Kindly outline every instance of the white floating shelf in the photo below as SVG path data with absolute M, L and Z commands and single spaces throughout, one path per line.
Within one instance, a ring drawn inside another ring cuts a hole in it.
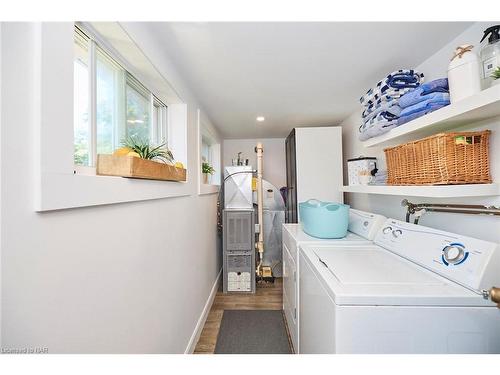
M 383 185 L 385 186 L 369 185 L 343 186 L 342 188 L 342 192 L 372 194 L 405 196 L 445 198 L 465 197 L 495 196 L 500 195 L 500 185 L 495 183 L 491 184 L 478 184 L 458 185 L 420 186 L 405 186 Z
M 435 134 L 466 124 L 480 121 L 500 115 L 500 85 L 496 85 L 477 94 L 466 98 L 458 102 L 451 104 L 436 111 L 416 119 L 391 130 L 383 135 L 366 140 L 362 143 L 364 147 L 370 147 L 382 145 L 388 146 L 418 139 Z

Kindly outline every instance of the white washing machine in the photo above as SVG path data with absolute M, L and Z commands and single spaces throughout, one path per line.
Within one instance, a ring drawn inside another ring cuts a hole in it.
M 372 245 L 341 247 L 310 245 L 300 246 L 300 353 L 500 353 L 500 309 L 484 296 L 484 291 L 500 284 L 500 250 L 497 244 L 395 220 L 389 218 L 379 231 Z
M 300 315 L 299 302 L 299 257 L 298 253 L 300 245 L 311 244 L 327 244 L 331 246 L 350 246 L 367 244 L 371 244 L 380 227 L 384 224 L 386 218 L 376 214 L 350 209 L 349 214 L 349 230 L 345 238 L 337 239 L 321 239 L 310 236 L 303 231 L 300 224 L 283 224 L 283 252 L 282 256 L 283 262 L 283 308 L 285 315 L 288 328 L 295 353 L 300 353 L 299 338 Z

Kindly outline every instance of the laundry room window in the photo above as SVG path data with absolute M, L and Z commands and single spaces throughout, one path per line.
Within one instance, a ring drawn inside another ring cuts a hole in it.
M 116 149 L 128 138 L 147 141 L 155 145 L 167 144 L 168 126 L 167 106 L 142 82 L 126 69 L 119 59 L 78 26 L 75 26 L 74 39 L 74 162 L 75 166 L 95 167 L 97 154 L 111 154 Z
M 34 209 L 39 212 L 72 208 L 185 196 L 192 194 L 193 180 L 197 180 L 197 169 L 194 162 L 188 164 L 188 139 L 189 111 L 188 104 L 168 79 L 170 75 L 175 75 L 175 70 L 165 63 L 158 44 L 139 32 L 143 29 L 134 23 L 103 22 L 51 22 L 38 24 L 34 29 L 34 47 L 39 55 L 33 62 L 37 72 L 33 94 L 40 105 L 34 133 L 38 147 L 36 151 Z M 147 138 L 153 144 L 166 143 L 177 161 L 181 163 L 188 169 L 187 182 L 134 179 L 97 175 L 96 161 L 98 153 L 110 153 L 120 146 L 128 134 Z M 196 108 L 190 110 L 194 118 Z
M 216 131 L 209 123 L 200 110 L 198 110 L 198 121 L 199 143 L 199 157 L 200 173 L 199 194 L 208 194 L 217 192 L 221 183 L 221 177 L 222 173 L 221 166 L 221 146 L 219 138 Z M 215 169 L 214 173 L 208 177 L 208 183 L 205 183 L 201 167 L 202 163 L 207 163 Z
M 74 42 L 74 103 L 74 163 L 78 165 L 90 165 L 91 134 L 89 114 L 89 97 L 90 93 L 89 76 L 89 40 L 87 36 L 78 29 L 75 29 Z

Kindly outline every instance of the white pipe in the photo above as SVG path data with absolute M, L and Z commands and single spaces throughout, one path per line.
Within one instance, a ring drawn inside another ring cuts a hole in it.
M 257 249 L 259 253 L 259 263 L 256 272 L 260 275 L 262 264 L 264 249 L 263 219 L 263 190 L 262 185 L 263 163 L 263 148 L 262 143 L 258 142 L 256 147 L 257 157 L 257 198 L 258 212 L 259 232 L 258 241 L 256 245 Z

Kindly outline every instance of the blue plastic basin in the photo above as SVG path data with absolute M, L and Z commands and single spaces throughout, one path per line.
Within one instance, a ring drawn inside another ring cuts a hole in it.
M 346 236 L 347 232 L 350 206 L 344 204 L 329 202 L 324 202 L 314 199 L 307 200 L 309 201 L 299 203 L 299 207 L 300 221 L 304 232 L 314 237 L 325 239 L 342 238 Z

